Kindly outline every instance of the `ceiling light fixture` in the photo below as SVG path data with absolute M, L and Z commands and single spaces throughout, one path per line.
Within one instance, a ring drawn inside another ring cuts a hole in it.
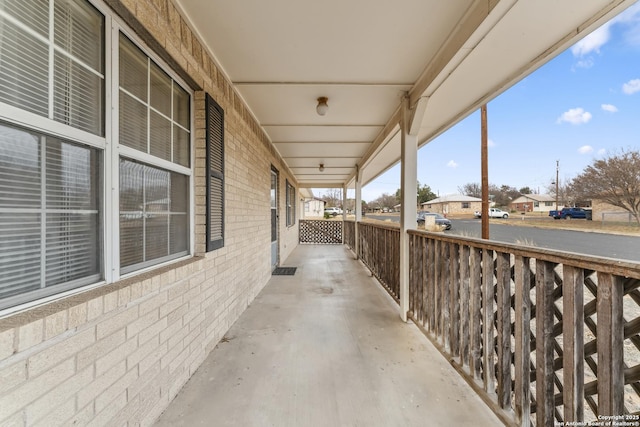
M 316 108 L 318 115 L 323 116 L 325 115 L 328 109 L 328 103 L 327 105 L 328 98 L 326 97 L 319 97 L 318 99 L 317 97 L 318 104 Z
M 324 164 L 322 163 L 320 163 L 319 167 L 319 171 L 322 172 L 324 171 Z

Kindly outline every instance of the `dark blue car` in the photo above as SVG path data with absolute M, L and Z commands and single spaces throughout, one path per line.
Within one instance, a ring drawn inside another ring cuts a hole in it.
M 452 226 L 451 221 L 440 214 L 428 212 L 418 212 L 417 219 L 418 225 L 424 225 L 426 216 L 435 216 L 435 223 L 440 226 L 446 230 L 450 230 Z

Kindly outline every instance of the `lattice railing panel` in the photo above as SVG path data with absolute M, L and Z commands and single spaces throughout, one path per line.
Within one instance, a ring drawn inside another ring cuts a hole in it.
M 342 244 L 342 221 L 328 220 L 299 220 L 299 242 L 305 244 Z

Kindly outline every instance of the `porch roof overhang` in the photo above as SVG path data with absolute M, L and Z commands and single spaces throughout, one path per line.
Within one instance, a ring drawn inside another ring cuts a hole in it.
M 424 145 L 626 8 L 636 0 L 448 0 L 399 0 L 392 2 L 376 0 L 306 2 L 297 0 L 262 1 L 174 0 L 189 22 L 293 173 L 300 187 L 315 188 L 353 186 L 357 169 L 361 171 L 361 184 L 365 185 L 398 162 L 401 150 L 400 125 L 402 99 L 407 95 L 414 114 L 419 147 Z M 318 97 L 327 97 L 329 108 L 325 117 L 315 113 Z

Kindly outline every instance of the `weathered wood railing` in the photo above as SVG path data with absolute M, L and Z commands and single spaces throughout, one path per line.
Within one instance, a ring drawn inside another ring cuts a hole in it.
M 343 228 L 344 226 L 344 244 L 348 246 L 350 249 L 354 250 L 355 248 L 355 221 L 344 221 Z
M 410 230 L 410 316 L 449 359 L 456 368 L 506 422 L 524 426 L 553 426 L 555 421 L 562 423 L 608 420 L 634 422 L 640 421 L 640 308 L 640 266 L 636 264 L 474 239 L 467 239 Z
M 400 230 L 398 226 L 379 225 L 370 223 L 358 222 L 358 237 L 359 243 L 358 256 L 397 302 L 399 298 L 399 280 Z
M 507 424 L 525 426 L 584 425 L 590 421 L 637 424 L 640 420 L 640 264 L 528 247 L 419 231 L 410 231 L 409 315 L 475 390 Z M 359 257 L 397 300 L 399 290 L 399 228 L 358 222 Z

